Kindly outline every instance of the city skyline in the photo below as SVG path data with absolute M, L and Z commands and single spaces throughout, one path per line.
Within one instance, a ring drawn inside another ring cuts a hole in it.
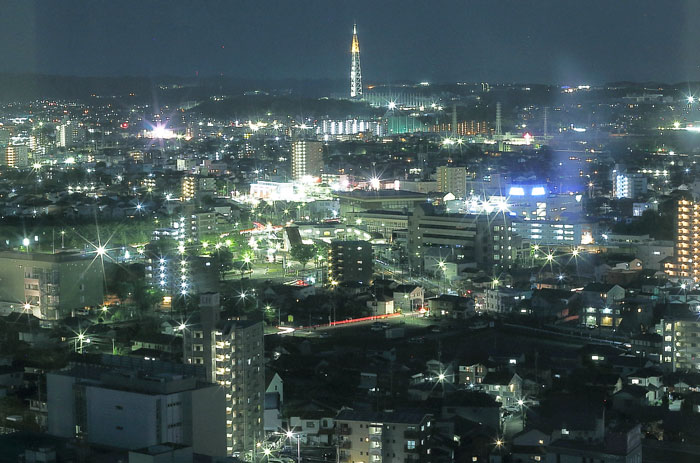
M 153 2 L 143 5 L 134 2 L 115 5 L 85 5 L 76 1 L 58 4 L 21 3 L 8 6 L 2 21 L 1 71 L 84 76 L 193 76 L 224 75 L 238 78 L 275 79 L 340 79 L 346 75 L 350 56 L 348 41 L 354 21 L 362 38 L 364 77 L 367 82 L 407 80 L 422 81 L 476 81 L 565 83 L 597 83 L 620 80 L 678 82 L 700 80 L 698 33 L 691 28 L 700 6 L 684 0 L 671 9 L 647 0 L 610 5 L 601 1 L 578 5 L 547 1 L 528 4 L 508 1 L 493 5 L 477 2 L 445 2 L 401 8 L 394 1 L 372 6 L 365 2 L 340 2 L 322 15 L 314 3 L 291 4 L 257 3 L 209 3 L 174 7 L 170 4 Z

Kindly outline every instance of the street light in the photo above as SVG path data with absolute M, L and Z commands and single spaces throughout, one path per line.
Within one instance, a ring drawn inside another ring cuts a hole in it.
M 297 462 L 301 462 L 300 445 L 300 434 L 295 435 L 295 433 L 290 430 L 287 430 L 285 434 L 287 438 L 291 440 L 295 437 L 297 438 Z
M 521 398 L 517 400 L 517 403 L 520 408 L 521 421 L 523 429 L 524 429 L 525 425 L 524 406 L 525 403 L 523 399 Z

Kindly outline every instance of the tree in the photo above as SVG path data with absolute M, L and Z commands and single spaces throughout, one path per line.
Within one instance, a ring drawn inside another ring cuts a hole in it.
M 212 264 L 217 268 L 220 274 L 221 278 L 223 278 L 223 275 L 234 267 L 233 260 L 233 255 L 231 251 L 226 247 L 219 247 L 211 256 L 212 260 Z
M 307 263 L 311 260 L 316 256 L 316 250 L 315 246 L 311 245 L 293 245 L 290 250 L 290 254 L 292 258 L 301 264 L 304 269 Z
M 162 296 L 159 290 L 155 289 L 149 289 L 145 283 L 135 285 L 133 293 L 133 299 L 140 319 L 144 315 L 153 310 L 156 304 L 161 300 Z

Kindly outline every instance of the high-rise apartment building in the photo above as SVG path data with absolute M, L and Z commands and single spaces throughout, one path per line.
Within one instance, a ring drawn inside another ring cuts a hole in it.
M 465 167 L 438 166 L 437 171 L 437 180 L 438 192 L 445 193 L 451 193 L 458 199 L 462 199 L 466 197 L 466 177 L 467 173 Z
M 86 133 L 85 129 L 75 122 L 71 121 L 68 121 L 64 123 L 56 126 L 56 146 L 64 148 L 69 148 L 83 144 L 86 139 Z
M 200 295 L 200 307 L 199 320 L 195 320 L 184 329 L 184 361 L 188 364 L 205 366 L 207 379 L 224 390 L 225 396 L 227 454 L 253 450 L 257 442 L 263 441 L 264 435 L 264 411 L 265 377 L 264 367 L 263 322 L 230 318 L 221 311 L 218 293 L 205 293 Z
M 676 251 L 677 265 L 673 276 L 677 276 L 686 279 L 691 279 L 696 282 L 700 279 L 700 204 L 696 201 L 688 199 L 680 199 L 677 206 Z
M 67 253 L 47 254 L 30 252 L 26 253 L 8 251 L 0 253 L 0 308 L 4 311 L 22 311 L 31 313 L 39 319 L 56 320 L 71 315 L 72 310 L 90 306 L 97 306 L 103 303 L 104 276 L 102 266 L 94 257 Z
M 292 179 L 298 181 L 310 177 L 315 178 L 320 177 L 323 166 L 323 143 L 318 141 L 304 140 L 297 140 L 292 143 Z
M 4 157 L 0 158 L 0 165 L 4 165 L 10 167 L 27 167 L 29 164 L 29 147 L 26 145 L 8 145 L 5 149 Z

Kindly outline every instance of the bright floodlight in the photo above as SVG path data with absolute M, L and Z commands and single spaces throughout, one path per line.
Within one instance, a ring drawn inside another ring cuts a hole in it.
M 396 103 L 393 101 L 392 101 L 388 103 L 388 109 L 392 110 L 396 108 Z
M 105 254 L 106 252 L 105 247 L 103 246 L 98 246 L 96 249 L 96 253 L 101 256 Z
M 523 406 L 524 402 L 522 399 L 518 399 L 518 401 L 517 402 L 519 406 Z
M 375 177 L 374 177 L 370 179 L 370 185 L 372 189 L 378 190 L 380 186 L 380 182 L 379 178 Z
M 29 311 L 31 309 L 31 305 L 29 303 L 25 303 L 24 306 L 24 310 Z
M 572 255 L 575 256 L 573 257 L 578 256 L 579 252 L 579 250 L 578 249 L 574 249 L 572 252 Z
M 26 247 L 28 247 L 30 243 L 30 240 L 28 238 L 24 238 L 22 242 L 22 244 Z
M 141 205 L 140 203 L 136 205 L 136 208 L 137 210 L 141 210 L 143 206 L 142 207 L 142 203 Z
M 287 431 L 286 433 L 286 437 L 291 439 L 294 435 L 292 431 Z
M 39 163 L 34 163 L 33 166 L 34 169 L 39 169 L 41 168 L 41 164 Z
M 264 450 L 263 448 L 263 453 L 265 456 L 269 456 L 271 454 L 271 450 L 269 448 L 265 448 Z
M 244 262 L 247 264 L 251 262 L 251 260 L 249 256 L 247 256 L 244 258 Z
M 687 97 L 687 102 L 690 104 L 694 103 L 695 101 L 694 95 L 693 97 L 692 95 Z
M 441 382 L 445 380 L 445 375 L 442 373 L 441 372 L 438 376 L 438 380 Z
M 152 129 L 151 134 L 152 138 L 161 139 L 168 139 L 176 137 L 172 130 L 166 129 L 164 126 L 158 125 Z

